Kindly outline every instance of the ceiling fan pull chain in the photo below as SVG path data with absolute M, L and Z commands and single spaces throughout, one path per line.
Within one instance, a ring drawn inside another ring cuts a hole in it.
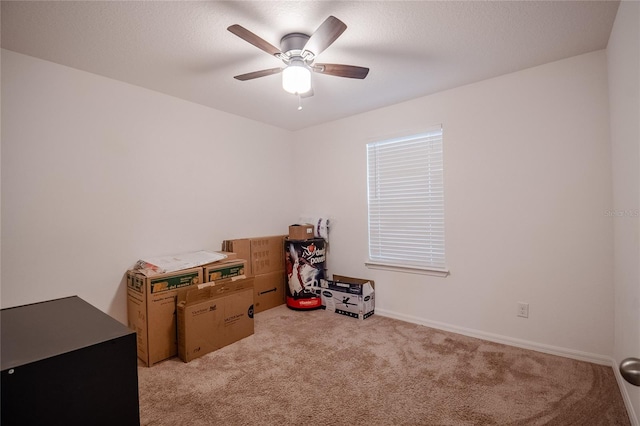
M 302 109 L 301 100 L 301 96 L 298 92 L 297 97 L 298 95 L 298 111 L 301 111 Z

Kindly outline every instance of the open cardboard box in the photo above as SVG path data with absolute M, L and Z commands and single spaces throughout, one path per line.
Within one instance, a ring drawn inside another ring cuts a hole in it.
M 241 279 L 230 279 L 217 282 L 213 285 L 199 289 L 190 289 L 179 293 L 177 307 L 178 341 L 178 355 L 185 363 L 254 334 L 254 278 L 243 278 Z
M 347 316 L 364 320 L 374 314 L 375 302 L 374 282 L 370 280 L 342 276 L 333 274 L 333 280 L 323 281 L 321 291 L 322 304 L 325 310 Z

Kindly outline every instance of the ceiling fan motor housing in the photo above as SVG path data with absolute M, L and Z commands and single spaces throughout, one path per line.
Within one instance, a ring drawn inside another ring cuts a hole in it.
M 280 41 L 281 51 L 289 58 L 300 56 L 310 36 L 302 33 L 291 33 L 284 36 Z M 303 59 L 308 61 L 310 59 L 305 57 Z M 313 52 L 311 56 L 313 58 Z

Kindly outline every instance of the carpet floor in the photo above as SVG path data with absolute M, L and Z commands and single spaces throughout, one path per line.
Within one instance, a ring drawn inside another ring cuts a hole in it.
M 187 363 L 173 357 L 150 368 L 138 367 L 141 425 L 379 425 L 626 425 L 630 424 L 612 368 L 485 341 L 376 315 L 362 321 L 320 310 L 304 312 L 294 311 L 283 305 L 255 315 L 255 334 L 231 345 Z

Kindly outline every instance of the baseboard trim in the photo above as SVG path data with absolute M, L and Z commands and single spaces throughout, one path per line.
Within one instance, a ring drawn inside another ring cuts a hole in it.
M 631 398 L 627 390 L 626 382 L 619 371 L 618 364 L 612 359 L 613 366 L 612 364 L 613 371 L 624 401 L 630 420 L 631 426 L 640 426 L 640 423 L 636 414 L 632 403 Z
M 435 321 L 428 320 L 383 309 L 376 308 L 375 314 L 437 329 L 493 342 L 536 351 L 540 352 L 612 367 L 628 414 L 631 422 L 632 426 L 640 426 L 629 395 L 624 384 L 624 380 L 621 375 L 618 369 L 615 361 L 612 357 L 596 354 L 519 339 L 468 328 Z
M 379 315 L 397 319 L 433 328 L 456 333 L 471 337 L 478 338 L 489 341 L 560 356 L 602 365 L 613 366 L 614 361 L 611 357 L 549 345 L 534 342 L 491 333 L 486 332 L 479 330 L 456 326 L 441 322 L 428 320 L 387 310 L 376 308 L 375 313 Z

